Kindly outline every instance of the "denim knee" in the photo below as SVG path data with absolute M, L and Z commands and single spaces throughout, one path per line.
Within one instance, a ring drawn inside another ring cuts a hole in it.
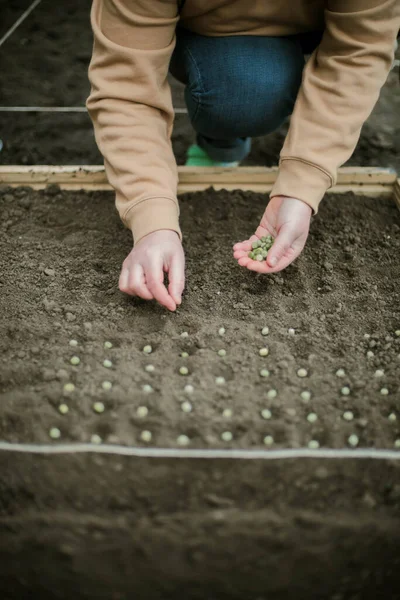
M 292 112 L 301 81 L 304 64 L 304 57 L 299 43 L 292 38 L 272 38 L 257 36 L 232 36 L 220 38 L 212 38 L 190 34 L 184 34 L 179 48 L 179 40 L 177 45 L 178 53 L 183 51 L 185 58 L 185 98 L 192 125 L 199 134 L 216 139 L 231 139 L 237 137 L 254 137 L 267 134 L 277 129 Z

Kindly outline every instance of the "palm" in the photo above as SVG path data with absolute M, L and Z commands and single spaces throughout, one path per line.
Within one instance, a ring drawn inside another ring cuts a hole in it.
M 301 252 L 307 240 L 311 210 L 309 206 L 303 202 L 292 198 L 274 197 L 270 201 L 256 230 L 255 234 L 247 240 L 234 245 L 234 257 L 241 266 L 260 273 L 271 273 L 280 271 L 288 266 Z M 268 234 L 272 235 L 275 239 L 274 244 L 269 253 L 266 261 L 259 262 L 249 258 L 248 253 L 251 249 L 252 242 Z M 270 265 L 270 257 L 276 254 L 279 262 L 274 266 Z

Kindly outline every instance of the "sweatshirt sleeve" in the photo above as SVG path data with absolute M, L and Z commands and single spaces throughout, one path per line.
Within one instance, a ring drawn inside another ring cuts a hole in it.
M 337 170 L 352 154 L 359 138 L 362 125 L 368 117 L 378 99 L 381 88 L 385 82 L 393 61 L 396 37 L 400 27 L 400 0 L 327 0 L 325 14 L 325 31 L 320 46 L 316 49 L 304 68 L 302 84 L 299 91 L 287 136 L 281 152 L 278 178 L 271 193 L 271 197 L 281 195 L 298 198 L 311 206 L 315 215 L 318 211 L 318 206 L 328 188 L 336 183 Z
M 91 20 L 94 37 L 94 46 L 89 71 L 91 91 L 86 105 L 94 125 L 96 141 L 104 159 L 107 176 L 116 193 L 116 206 L 123 222 L 132 231 L 135 244 L 147 234 L 160 229 L 170 229 L 176 231 L 182 240 L 182 235 L 179 225 L 179 207 L 177 199 L 177 165 L 172 151 L 171 138 L 174 115 L 170 88 L 167 79 L 170 58 L 175 45 L 175 29 L 178 18 L 177 0 L 94 0 L 92 5 Z

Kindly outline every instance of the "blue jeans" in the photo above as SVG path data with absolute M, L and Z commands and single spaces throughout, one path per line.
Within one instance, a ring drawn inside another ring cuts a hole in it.
M 170 62 L 170 73 L 185 85 L 185 100 L 191 122 L 197 134 L 197 142 L 213 160 L 227 162 L 243 160 L 251 150 L 251 137 L 265 135 L 277 129 L 292 112 L 302 78 L 304 55 L 313 51 L 320 42 L 322 32 L 283 37 L 244 36 L 211 37 L 199 35 L 178 27 L 176 46 Z

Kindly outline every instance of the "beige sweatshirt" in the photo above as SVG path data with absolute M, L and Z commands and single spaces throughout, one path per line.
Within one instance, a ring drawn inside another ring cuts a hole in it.
M 325 30 L 322 41 L 305 66 L 303 79 L 280 158 L 279 175 L 270 196 L 283 195 L 298 198 L 312 207 L 314 215 L 327 189 L 335 183 L 337 169 L 351 156 L 360 134 L 361 127 L 373 109 L 393 61 L 396 36 L 400 28 L 400 0 L 230 0 L 186 0 L 179 24 L 192 31 L 206 36 L 249 35 L 280 36 L 321 29 Z M 96 140 L 104 158 L 108 179 L 116 191 L 116 206 L 124 223 L 132 230 L 135 243 L 147 234 L 160 229 L 174 229 L 182 239 L 177 198 L 177 167 L 171 144 L 174 115 L 170 88 L 167 79 L 170 58 L 175 44 L 175 30 L 179 19 L 176 0 L 94 0 L 91 15 L 95 46 L 88 74 L 92 87 L 87 106 L 94 124 Z

